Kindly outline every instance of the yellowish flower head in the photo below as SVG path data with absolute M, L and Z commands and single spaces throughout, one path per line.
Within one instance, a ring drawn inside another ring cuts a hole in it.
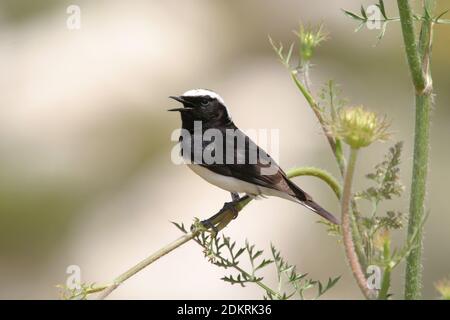
M 356 107 L 350 107 L 342 108 L 339 112 L 336 122 L 332 124 L 331 130 L 335 136 L 341 139 L 352 148 L 357 149 L 365 147 L 378 140 L 383 141 L 388 139 L 389 135 L 387 132 L 388 124 L 384 118 L 380 118 L 374 113 L 366 110 L 361 106 Z

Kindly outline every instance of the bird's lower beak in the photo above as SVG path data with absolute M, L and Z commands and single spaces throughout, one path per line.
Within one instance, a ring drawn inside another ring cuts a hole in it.
M 173 112 L 176 111 L 182 112 L 192 110 L 192 108 L 188 108 L 180 107 L 182 108 L 176 108 L 166 110 L 169 111 Z

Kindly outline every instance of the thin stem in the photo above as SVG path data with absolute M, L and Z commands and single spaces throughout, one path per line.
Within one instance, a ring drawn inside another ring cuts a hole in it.
M 406 53 L 413 83 L 415 88 L 415 119 L 414 152 L 411 189 L 407 239 L 408 244 L 413 238 L 416 244 L 407 257 L 405 283 L 405 299 L 419 299 L 421 295 L 422 266 L 421 262 L 422 248 L 422 223 L 424 215 L 424 207 L 428 166 L 430 111 L 432 104 L 432 81 L 430 67 L 433 22 L 431 16 L 436 1 L 431 0 L 424 0 L 425 15 L 422 23 L 420 37 L 417 46 L 413 25 L 411 8 L 407 0 L 397 0 L 398 4 Z
M 311 87 L 310 72 L 309 74 L 310 68 L 310 63 L 308 62 L 306 62 L 301 69 L 301 72 L 303 73 L 304 83 L 306 88 L 310 93 L 311 91 Z
M 369 289 L 367 285 L 367 281 L 365 275 L 359 262 L 352 236 L 351 219 L 350 208 L 352 196 L 352 185 L 354 172 L 356 164 L 358 150 L 351 147 L 349 159 L 345 176 L 344 181 L 343 193 L 341 205 L 342 215 L 342 226 L 343 242 L 347 258 L 355 279 L 361 291 L 367 299 L 371 299 L 375 297 L 376 293 Z
M 160 258 L 189 241 L 195 238 L 195 237 L 199 232 L 197 229 L 180 237 L 166 246 L 162 248 L 156 252 L 128 270 L 116 278 L 113 283 L 104 290 L 99 297 L 99 299 L 104 299 L 107 297 L 124 282 L 128 279 L 142 270 Z
M 333 152 L 333 154 L 336 158 L 339 165 L 339 169 L 342 175 L 345 169 L 341 164 L 342 160 L 337 157 L 340 155 L 336 153 L 336 143 L 332 135 L 329 131 L 326 126 L 325 121 L 321 113 L 318 105 L 314 98 L 311 94 L 298 78 L 296 71 L 291 71 L 291 76 L 294 82 L 305 98 L 313 111 L 319 122 Z
M 316 177 L 327 183 L 330 188 L 331 188 L 338 199 L 340 201 L 342 190 L 341 192 L 341 187 L 337 180 L 329 173 L 325 170 L 314 167 L 299 167 L 291 169 L 287 173 L 287 177 L 307 176 L 311 176 Z
M 366 255 L 364 248 L 361 234 L 359 226 L 357 220 L 356 212 L 358 212 L 356 201 L 353 198 L 351 201 L 351 206 L 352 210 L 350 212 L 350 216 L 352 228 L 353 240 L 355 247 L 359 260 L 360 263 L 363 269 L 366 269 L 367 265 L 368 265 Z
M 390 262 L 391 258 L 390 249 L 390 242 L 389 238 L 384 241 L 383 248 L 383 258 L 386 265 L 384 269 L 383 275 L 382 284 L 378 297 L 379 300 L 384 300 L 388 299 L 390 284 L 392 266 Z

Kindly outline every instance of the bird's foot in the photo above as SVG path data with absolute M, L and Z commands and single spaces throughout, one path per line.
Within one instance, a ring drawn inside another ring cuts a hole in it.
M 214 225 L 213 221 L 214 215 L 213 217 L 206 219 L 200 222 L 203 226 L 205 228 L 208 230 L 210 230 L 213 237 L 215 237 L 219 231 L 217 227 Z
M 239 211 L 235 206 L 239 199 L 240 199 L 238 195 L 237 199 L 233 199 L 233 201 L 224 203 L 224 205 L 221 211 L 230 211 L 233 215 L 232 214 L 232 219 L 236 219 L 239 213 Z
M 206 229 L 211 230 L 214 236 L 221 230 L 227 226 L 230 222 L 238 216 L 239 211 L 236 207 L 237 200 L 230 202 L 226 202 L 218 213 L 209 218 L 205 220 L 201 221 L 201 223 Z

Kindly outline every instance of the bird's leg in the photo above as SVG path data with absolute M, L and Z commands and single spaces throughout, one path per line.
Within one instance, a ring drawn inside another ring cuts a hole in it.
M 206 228 L 211 229 L 216 233 L 223 229 L 231 220 L 235 219 L 238 215 L 239 210 L 235 206 L 241 199 L 237 193 L 232 193 L 232 197 L 233 201 L 229 202 L 225 202 L 221 210 L 217 213 L 211 217 L 201 222 Z
M 239 194 L 236 192 L 231 192 L 231 194 L 232 202 L 225 203 L 224 206 L 229 206 L 229 208 L 234 214 L 233 219 L 235 219 L 238 215 L 239 211 L 235 208 L 234 204 L 238 202 L 240 199 Z
M 238 193 L 236 192 L 230 192 L 233 203 L 234 202 L 238 201 L 240 198 Z
M 222 229 L 237 216 L 236 211 L 237 211 L 234 206 L 235 202 L 226 202 L 220 211 L 214 215 L 207 219 L 201 222 L 205 228 L 212 229 L 214 233 L 218 233 Z

